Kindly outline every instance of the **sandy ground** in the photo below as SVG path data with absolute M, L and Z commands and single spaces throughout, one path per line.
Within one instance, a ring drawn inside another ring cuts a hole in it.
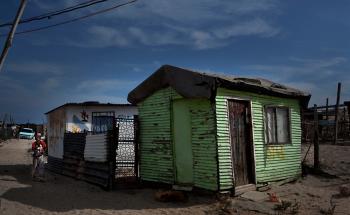
M 154 199 L 155 189 L 138 189 L 118 190 L 107 192 L 95 186 L 63 176 L 48 173 L 46 182 L 35 182 L 30 179 L 31 158 L 28 152 L 31 142 L 24 140 L 10 140 L 0 143 L 0 214 L 100 214 L 220 214 L 258 214 L 269 213 L 258 208 L 271 208 L 271 203 L 265 201 L 256 203 L 242 198 L 242 197 L 219 200 L 213 196 L 202 196 L 198 194 L 190 194 L 188 203 L 167 203 L 159 202 Z M 269 190 L 262 193 L 267 196 L 267 193 L 276 193 L 278 199 L 292 203 L 298 214 L 321 214 L 332 207 L 330 202 L 331 198 L 335 207 L 334 214 L 350 214 L 350 197 L 338 197 L 340 185 L 350 185 L 350 146 L 337 146 L 321 145 L 321 167 L 339 177 L 329 178 L 309 175 L 293 183 L 289 183 L 282 186 L 275 185 Z M 291 214 L 290 208 L 283 211 L 271 210 L 271 214 Z M 242 203 L 240 208 L 231 202 Z M 312 161 L 312 152 L 308 162 Z M 281 203 L 273 203 L 272 206 L 279 205 Z
M 46 182 L 35 182 L 30 179 L 31 161 L 30 154 L 27 152 L 30 147 L 30 142 L 26 140 L 11 140 L 3 143 L 0 149 L 0 214 L 67 214 L 206 214 L 214 198 L 191 195 L 188 203 L 164 203 L 154 200 L 154 195 L 157 190 L 147 189 L 141 189 L 119 190 L 107 192 L 93 185 L 66 177 L 54 174 L 47 173 Z

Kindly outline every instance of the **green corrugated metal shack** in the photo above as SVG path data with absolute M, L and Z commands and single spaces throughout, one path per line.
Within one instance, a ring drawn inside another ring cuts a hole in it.
M 301 173 L 301 128 L 300 109 L 307 106 L 310 95 L 301 91 L 262 79 L 243 78 L 197 72 L 168 65 L 164 65 L 128 94 L 128 101 L 138 105 L 140 125 L 140 176 L 142 181 L 159 182 L 175 185 L 196 187 L 214 191 L 222 191 L 242 187 L 298 177 Z

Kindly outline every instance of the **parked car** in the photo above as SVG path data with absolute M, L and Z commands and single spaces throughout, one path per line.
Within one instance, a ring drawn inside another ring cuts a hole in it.
M 35 133 L 33 129 L 29 128 L 22 128 L 19 133 L 19 138 L 22 139 L 33 139 L 35 135 Z

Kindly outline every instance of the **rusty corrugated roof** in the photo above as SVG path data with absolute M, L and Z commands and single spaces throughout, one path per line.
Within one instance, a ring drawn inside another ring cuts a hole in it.
M 186 98 L 214 98 L 216 95 L 216 89 L 220 87 L 236 90 L 239 90 L 275 96 L 299 99 L 303 106 L 307 107 L 308 102 L 311 96 L 309 93 L 264 79 L 260 78 L 251 78 L 230 76 L 214 73 L 214 74 L 195 71 L 189 69 L 185 69 L 165 64 L 128 94 L 128 101 L 133 104 L 136 104 L 152 94 L 158 90 L 169 86 L 174 88 L 179 94 Z

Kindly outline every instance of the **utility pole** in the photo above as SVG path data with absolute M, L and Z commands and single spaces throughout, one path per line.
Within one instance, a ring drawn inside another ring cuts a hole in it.
M 329 100 L 330 99 L 326 98 L 326 117 L 327 123 L 328 123 L 329 115 L 328 117 L 328 112 Z M 327 124 L 327 125 L 328 125 L 329 124 Z
M 338 83 L 337 92 L 337 97 L 335 111 L 335 120 L 334 133 L 334 137 L 333 144 L 336 145 L 338 140 L 338 116 L 339 104 L 341 89 L 341 82 Z
M 18 10 L 14 21 L 12 25 L 11 29 L 8 35 L 1 54 L 0 59 L 0 73 L 3 66 L 5 59 L 12 44 L 14 35 L 17 27 L 19 23 L 21 17 L 24 11 L 25 6 L 26 4 L 26 0 L 21 0 L 21 2 Z
M 318 122 L 318 117 L 317 106 L 318 105 L 314 104 L 314 169 L 319 169 L 320 165 L 319 164 L 319 139 Z

